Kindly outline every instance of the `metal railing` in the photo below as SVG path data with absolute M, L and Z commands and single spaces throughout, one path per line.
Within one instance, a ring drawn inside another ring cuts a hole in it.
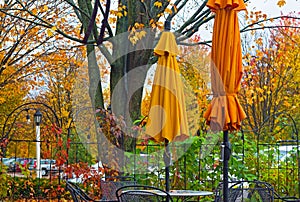
M 54 194 L 56 187 L 64 186 L 64 180 L 71 180 L 78 178 L 80 183 L 83 177 L 71 175 L 67 176 L 69 166 L 82 162 L 91 165 L 95 164 L 95 158 L 90 154 L 86 148 L 87 142 L 70 142 L 68 158 L 63 165 L 57 168 L 50 166 L 45 175 L 40 179 L 36 178 L 34 170 L 30 164 L 35 157 L 35 141 L 29 140 L 11 139 L 6 150 L 6 158 L 1 158 L 1 166 L 0 168 L 2 180 L 5 175 L 9 176 L 6 180 L 6 184 L 0 183 L 0 193 L 7 192 L 0 197 L 4 198 L 9 196 L 24 197 L 36 197 L 40 198 L 47 197 L 57 197 L 61 194 Z M 273 185 L 276 192 L 283 196 L 286 195 L 299 197 L 299 152 L 300 146 L 295 142 L 288 141 L 275 144 L 257 143 L 255 148 L 250 148 L 242 144 L 237 144 L 233 145 L 233 152 L 229 164 L 229 175 L 232 180 L 249 180 L 249 178 L 265 181 Z M 191 144 L 177 144 L 171 145 L 170 151 L 176 150 L 182 152 L 173 162 L 170 168 L 171 175 L 171 189 L 203 189 L 213 191 L 222 179 L 222 163 L 220 160 L 220 148 L 219 144 L 203 145 L 201 143 Z M 152 145 L 135 145 L 139 148 L 143 146 L 143 150 L 139 149 L 126 155 L 125 164 L 122 174 L 131 175 L 139 183 L 164 187 L 164 169 L 162 153 L 156 151 L 164 150 L 161 145 L 154 144 Z M 57 142 L 41 141 L 41 149 L 42 159 L 51 159 L 56 160 L 57 148 Z M 28 189 L 20 189 L 20 181 L 37 183 L 37 185 L 28 185 Z M 97 144 L 89 141 L 89 146 Z M 48 195 L 43 189 L 53 193 Z M 241 153 L 235 153 L 235 151 L 244 151 Z M 50 182 L 51 186 L 45 185 Z M 9 162 L 9 158 L 14 159 Z

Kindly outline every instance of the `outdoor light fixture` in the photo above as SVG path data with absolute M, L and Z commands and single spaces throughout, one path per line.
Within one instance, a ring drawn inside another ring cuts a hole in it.
M 28 125 L 31 121 L 30 120 L 30 115 L 28 114 L 27 113 L 26 118 Z
M 42 115 L 39 109 L 38 109 L 34 115 L 34 120 L 37 126 L 39 126 L 41 122 L 42 116 Z
M 107 112 L 109 113 L 113 112 L 111 110 L 111 104 L 109 104 L 107 108 Z
M 28 109 L 25 111 L 27 111 L 26 120 L 27 120 L 27 124 L 29 124 L 31 122 L 29 112 L 28 114 Z
M 42 117 L 42 115 L 39 109 L 37 109 L 36 113 L 34 115 L 34 119 L 36 126 L 36 162 L 37 162 L 36 166 L 37 178 L 41 178 L 42 177 L 41 174 L 40 157 L 40 152 L 41 154 L 40 148 L 41 150 L 40 141 L 40 125 Z

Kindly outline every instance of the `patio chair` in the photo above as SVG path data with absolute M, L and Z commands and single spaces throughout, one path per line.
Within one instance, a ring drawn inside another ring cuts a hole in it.
M 300 202 L 300 199 L 294 196 L 280 196 L 278 193 L 274 192 L 275 196 L 275 198 L 274 196 L 275 200 L 277 200 L 287 202 Z
M 124 186 L 118 189 L 117 188 L 116 195 L 119 202 L 173 202 L 171 195 L 167 192 L 163 190 L 156 187 L 151 186 L 137 185 L 127 185 L 129 186 Z
M 273 186 L 266 182 L 258 181 L 254 180 L 256 181 L 239 181 L 229 182 L 229 196 L 228 201 L 231 202 L 241 202 L 256 201 L 269 202 L 273 202 L 274 200 L 274 190 Z M 223 202 L 223 183 L 220 183 L 218 187 L 215 192 L 215 202 Z
M 85 193 L 79 186 L 74 183 L 70 182 L 67 181 L 66 184 L 66 188 L 71 194 L 72 198 L 74 202 L 88 202 L 92 201 L 94 202 L 103 201 L 101 200 L 94 200 Z
M 134 185 L 137 183 L 134 181 L 101 181 L 101 183 L 102 199 L 103 201 L 116 202 L 118 201 L 116 194 L 115 194 L 117 189 L 124 186 L 129 185 Z
M 67 190 L 71 193 L 72 198 L 74 201 L 75 202 L 91 201 L 96 202 L 118 202 L 118 200 L 115 194 L 116 190 L 121 187 L 125 185 L 134 184 L 137 182 L 133 181 L 101 181 L 101 185 L 102 197 L 100 200 L 94 200 L 77 185 L 74 183 L 66 181 L 66 186 Z

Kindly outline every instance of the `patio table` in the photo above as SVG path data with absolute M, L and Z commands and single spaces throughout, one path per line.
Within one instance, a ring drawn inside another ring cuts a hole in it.
M 179 199 L 182 199 L 182 201 L 186 201 L 191 198 L 193 197 L 197 197 L 213 195 L 213 192 L 207 191 L 188 190 L 187 190 L 171 190 L 167 193 L 173 198 L 177 198 L 177 201 L 179 201 Z M 158 195 L 162 195 L 164 196 L 167 194 L 158 190 L 147 190 L 149 193 L 149 191 L 154 193 Z M 143 194 L 147 195 L 147 193 L 139 192 L 133 192 L 136 190 L 127 190 L 123 192 L 129 191 L 133 193 L 130 194 L 134 194 L 143 195 Z
M 180 199 L 182 199 L 182 201 L 185 201 L 193 197 L 197 197 L 213 195 L 213 192 L 207 191 L 188 190 L 170 190 L 169 193 L 173 198 L 177 198 L 177 202 Z

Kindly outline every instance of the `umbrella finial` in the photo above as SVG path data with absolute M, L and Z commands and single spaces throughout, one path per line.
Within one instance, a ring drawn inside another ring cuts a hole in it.
M 164 24 L 164 28 L 166 31 L 170 31 L 171 29 L 171 22 L 168 20 L 166 20 Z

